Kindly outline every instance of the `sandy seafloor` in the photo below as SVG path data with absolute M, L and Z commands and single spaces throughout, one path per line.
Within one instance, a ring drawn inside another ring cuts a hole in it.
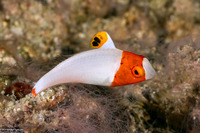
M 22 132 L 29 133 L 42 132 L 55 133 L 59 132 L 74 133 L 122 133 L 126 132 L 131 133 L 200 133 L 200 23 L 200 1 L 196 0 L 83 0 L 0 0 L 0 100 L 0 132 Z M 117 48 L 121 49 L 145 56 L 150 60 L 157 73 L 156 77 L 148 81 L 132 85 L 114 88 L 81 84 L 69 84 L 57 86 L 47 89 L 41 93 L 34 99 L 30 92 L 35 83 L 40 77 L 51 69 L 57 64 L 63 60 L 74 54 L 91 49 L 89 45 L 90 40 L 94 34 L 103 30 L 108 32 L 113 40 Z

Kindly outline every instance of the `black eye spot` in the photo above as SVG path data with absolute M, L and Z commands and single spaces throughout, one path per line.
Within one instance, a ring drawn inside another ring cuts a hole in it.
M 100 43 L 100 39 L 96 37 L 93 39 L 98 43 Z
M 137 75 L 139 75 L 138 71 L 136 70 L 133 72 Z
M 95 41 L 92 42 L 93 46 L 98 46 L 98 43 Z

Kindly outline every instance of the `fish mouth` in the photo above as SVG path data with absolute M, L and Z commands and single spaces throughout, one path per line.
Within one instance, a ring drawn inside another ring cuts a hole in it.
M 156 75 L 156 72 L 152 66 L 147 58 L 144 58 L 143 61 L 142 65 L 143 63 L 143 67 L 145 71 L 145 78 L 146 80 L 151 79 Z

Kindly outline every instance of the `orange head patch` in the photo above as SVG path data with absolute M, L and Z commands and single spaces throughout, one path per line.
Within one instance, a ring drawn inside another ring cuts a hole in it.
M 103 31 L 102 31 L 100 32 L 99 32 L 93 36 L 92 41 L 91 39 L 90 44 L 91 48 L 99 48 L 103 46 L 104 44 L 108 39 L 107 33 Z
M 112 86 L 120 86 L 130 84 L 137 83 L 146 80 L 145 77 L 145 71 L 142 64 L 144 56 L 137 55 L 126 51 L 123 51 L 121 62 L 120 66 L 114 77 L 114 79 L 111 85 Z

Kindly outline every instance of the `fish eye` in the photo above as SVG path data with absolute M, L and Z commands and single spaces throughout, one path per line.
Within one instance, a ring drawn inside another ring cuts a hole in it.
M 135 75 L 139 75 L 138 71 L 136 69 L 134 72 Z
M 134 68 L 133 66 L 132 72 L 133 76 L 137 78 L 144 76 L 145 73 L 143 68 L 139 66 L 135 66 Z

